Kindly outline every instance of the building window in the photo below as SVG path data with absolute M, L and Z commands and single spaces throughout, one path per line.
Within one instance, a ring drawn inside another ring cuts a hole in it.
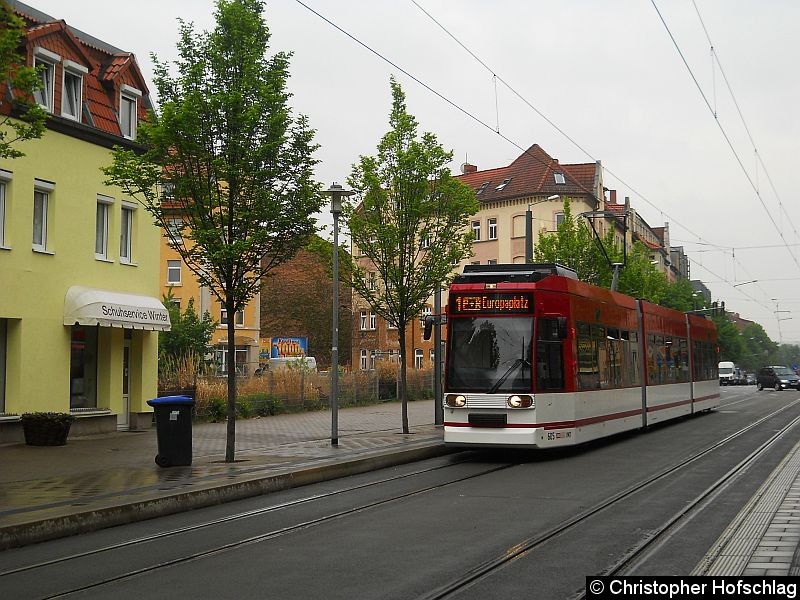
M 235 372 L 239 375 L 247 375 L 248 351 L 248 346 L 235 346 L 234 363 L 235 361 Z M 228 351 L 227 344 L 219 344 L 214 348 L 215 360 L 217 364 L 217 372 L 222 375 L 227 374 L 227 369 Z
M 435 367 L 435 352 L 433 348 L 431 348 L 429 352 L 430 362 L 430 363 L 432 367 Z
M 72 327 L 71 338 L 70 379 L 70 409 L 85 408 L 97 408 L 97 337 L 98 327 L 93 327 L 76 325 Z
M 244 314 L 242 310 L 235 312 L 235 325 L 244 326 Z M 221 308 L 221 312 L 220 323 L 221 326 L 228 324 L 227 310 L 225 308 Z
M 421 237 L 420 244 L 420 248 L 423 249 L 428 249 L 430 246 L 430 234 L 426 234 Z
M 376 353 L 377 355 L 376 350 L 371 350 L 370 353 L 370 369 L 373 370 L 375 369 Z
M 367 311 L 362 310 L 361 312 L 360 310 L 360 328 L 363 332 L 363 330 L 367 330 Z
M 120 237 L 120 262 L 129 263 L 133 262 L 132 251 L 134 211 L 134 207 L 127 205 L 123 205 L 121 212 Z
M 370 324 L 370 330 L 375 330 L 377 327 L 377 322 L 376 320 L 377 316 L 374 312 L 370 312 L 369 316 Z
M 565 215 L 564 217 L 564 213 L 556 213 L 555 218 L 555 226 L 556 230 L 559 228 L 564 221 Z
M 487 261 L 487 265 L 496 265 L 497 263 L 497 259 L 488 259 Z
M 181 285 L 181 260 L 167 260 L 167 285 Z
M 422 349 L 415 349 L 414 364 L 414 368 L 419 369 L 423 368 L 423 357 L 424 357 Z
M 476 192 L 476 195 L 480 195 L 485 191 L 488 186 L 490 182 L 486 182 L 482 183 Z
M 563 173 L 554 173 L 554 180 L 556 184 L 565 184 L 566 182 Z
M 512 178 L 507 178 L 503 180 L 504 181 L 497 186 L 496 185 L 495 191 L 501 191 L 510 183 L 511 179 Z
M 168 233 L 167 237 L 170 243 L 178 244 L 182 244 L 182 237 L 183 221 L 179 218 L 171 218 L 166 221 L 166 226 Z
M 481 225 L 480 221 L 472 221 L 471 225 L 474 237 L 472 241 L 481 241 Z
M 489 218 L 488 221 L 488 240 L 497 240 L 497 218 Z
M 64 117 L 78 121 L 81 121 L 82 96 L 83 84 L 83 75 L 89 72 L 87 68 L 71 61 L 65 60 L 63 72 L 63 85 L 61 113 Z
M 108 258 L 108 240 L 109 218 L 109 204 L 98 198 L 96 208 L 96 229 L 95 252 L 95 257 L 104 260 Z
M 38 73 L 41 84 L 40 88 L 34 92 L 34 100 L 41 106 L 50 113 L 54 112 L 54 96 L 55 64 L 61 61 L 60 56 L 37 46 L 34 50 L 34 60 L 33 64 Z
M 122 85 L 120 96 L 120 114 L 119 112 L 121 133 L 127 139 L 136 139 L 138 113 L 137 107 L 138 99 L 142 95 L 141 91 L 126 85 Z
M 372 291 L 378 290 L 377 289 L 377 276 L 376 272 L 373 271 L 369 273 L 368 289 Z
M 7 342 L 7 319 L 0 319 L 0 414 L 5 413 L 6 364 Z
M 55 188 L 54 183 L 36 179 L 34 182 L 34 202 L 33 219 L 32 248 L 36 251 L 47 251 L 51 245 L 48 238 L 48 230 L 50 218 L 51 204 L 51 193 Z
M 367 368 L 367 351 L 363 349 L 360 352 L 360 369 L 362 370 L 366 370 Z

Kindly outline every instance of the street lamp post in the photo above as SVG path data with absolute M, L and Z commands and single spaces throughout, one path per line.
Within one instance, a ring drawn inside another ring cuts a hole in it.
M 345 189 L 335 182 L 324 193 L 331 197 L 331 212 L 333 216 L 333 262 L 332 277 L 333 281 L 332 306 L 331 377 L 330 381 L 331 385 L 330 399 L 331 411 L 331 446 L 338 446 L 338 349 L 339 327 L 338 320 L 339 314 L 339 292 L 338 255 L 339 246 L 338 241 L 338 220 L 342 210 L 342 198 L 351 196 L 354 192 Z
M 536 204 L 546 201 L 555 200 L 560 198 L 560 196 L 556 194 L 550 196 L 543 200 L 539 200 L 535 202 L 528 204 L 525 215 L 525 263 L 529 264 L 533 262 L 533 228 L 531 207 Z

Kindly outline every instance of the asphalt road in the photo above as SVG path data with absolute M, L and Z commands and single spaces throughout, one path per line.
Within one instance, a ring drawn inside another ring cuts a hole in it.
M 323 598 L 435 598 L 438 590 L 479 567 L 498 563 L 498 568 L 457 591 L 455 598 L 570 598 L 582 589 L 585 576 L 601 573 L 788 422 L 800 415 L 800 392 L 762 391 L 753 386 L 723 388 L 720 410 L 566 451 L 539 453 L 503 452 L 464 453 L 303 488 L 5 552 L 0 557 L 0 573 L 76 554 L 81 556 L 0 576 L 2 595 L 18 599 L 48 597 L 72 589 L 79 598 Z M 700 511 L 659 544 L 634 567 L 634 574 L 688 574 L 800 436 L 800 428 L 794 428 Z M 709 454 L 507 562 L 503 558 L 596 505 L 784 406 L 783 410 Z

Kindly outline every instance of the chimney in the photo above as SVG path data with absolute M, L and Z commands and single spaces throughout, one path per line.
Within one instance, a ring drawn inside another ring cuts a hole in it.
M 478 168 L 476 165 L 468 164 L 470 163 L 465 163 L 461 165 L 461 170 L 463 174 L 468 174 L 477 172 Z
M 616 196 L 617 192 L 616 190 L 609 190 L 609 203 L 612 204 L 616 204 L 617 202 Z

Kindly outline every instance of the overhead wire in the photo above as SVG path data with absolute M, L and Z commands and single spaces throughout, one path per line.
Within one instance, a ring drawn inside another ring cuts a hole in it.
M 776 231 L 783 241 L 786 248 L 798 268 L 800 268 L 800 262 L 794 255 L 788 245 L 786 238 L 773 217 L 753 180 L 741 159 L 725 129 L 722 125 L 716 114 L 705 93 L 699 83 L 685 56 L 656 3 L 655 0 L 650 0 L 659 18 L 682 61 L 688 71 L 704 102 L 714 118 L 714 120 L 718 127 L 741 169 L 754 191 L 758 199 Z
M 798 236 L 798 231 L 785 208 L 761 155 L 758 150 L 756 143 L 751 133 L 743 114 L 718 55 L 715 49 L 709 33 L 695 0 L 691 0 L 707 40 L 711 48 L 712 57 L 712 61 L 716 62 L 738 114 L 747 135 L 753 148 L 756 157 L 764 172 L 777 199 L 781 210 L 788 220 L 796 236 Z
M 473 121 L 485 128 L 495 133 L 504 140 L 543 164 L 547 164 L 518 143 L 499 131 L 499 115 L 497 119 L 497 129 L 489 124 L 429 85 L 403 67 L 382 54 L 301 0 L 294 0 L 301 6 L 365 49 L 393 67 L 449 105 Z M 582 152 L 597 162 L 593 155 L 589 152 L 535 107 L 487 65 L 437 21 L 414 0 L 410 0 L 494 76 L 513 93 Z M 706 239 L 694 232 L 690 228 L 662 210 L 605 166 L 606 171 L 628 188 L 646 203 L 668 217 L 672 222 L 681 227 L 700 240 Z M 727 283 L 735 290 L 749 299 L 769 309 L 747 293 L 733 286 L 731 282 L 721 277 L 703 265 L 698 265 L 714 276 Z M 594 192 L 586 189 L 580 183 L 576 182 L 579 187 L 590 196 L 594 197 Z

